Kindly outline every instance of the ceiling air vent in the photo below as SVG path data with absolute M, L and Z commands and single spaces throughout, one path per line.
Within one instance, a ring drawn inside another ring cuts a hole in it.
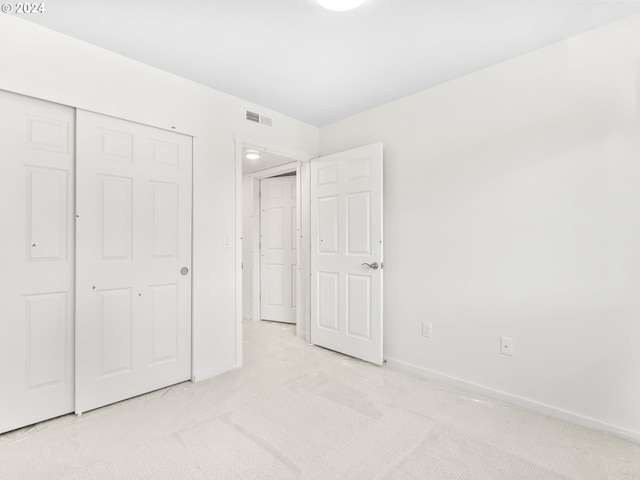
M 260 121 L 260 115 L 257 113 L 249 111 L 246 111 L 246 120 L 257 123 L 261 122 Z
M 263 115 L 250 111 L 246 111 L 245 119 L 248 121 L 259 124 L 265 126 L 272 127 L 272 119 Z

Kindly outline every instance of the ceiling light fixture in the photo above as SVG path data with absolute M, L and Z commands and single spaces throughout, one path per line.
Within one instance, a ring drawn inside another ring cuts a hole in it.
M 356 8 L 363 4 L 367 0 L 316 0 L 318 4 L 327 9 L 333 11 L 339 12 L 351 10 Z
M 247 151 L 245 154 L 245 158 L 249 160 L 258 160 L 261 156 L 259 152 L 255 151 Z

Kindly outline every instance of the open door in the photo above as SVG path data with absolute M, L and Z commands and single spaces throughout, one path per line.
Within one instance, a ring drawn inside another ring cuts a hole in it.
M 382 242 L 383 222 L 383 145 L 379 143 L 312 160 L 310 170 L 311 190 L 311 343 L 379 365 L 383 364 L 383 270 L 383 246 Z

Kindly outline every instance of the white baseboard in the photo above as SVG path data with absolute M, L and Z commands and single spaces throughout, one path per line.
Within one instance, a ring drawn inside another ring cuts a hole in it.
M 195 383 L 209 379 L 237 369 L 241 368 L 242 365 L 232 364 L 219 368 L 206 370 L 201 372 L 196 372 L 192 373 L 191 382 Z
M 386 367 L 412 373 L 425 378 L 436 383 L 452 386 L 460 390 L 481 395 L 508 404 L 551 417 L 615 436 L 636 443 L 640 443 L 640 432 L 630 431 L 555 407 L 511 394 L 427 369 L 401 360 L 385 357 Z

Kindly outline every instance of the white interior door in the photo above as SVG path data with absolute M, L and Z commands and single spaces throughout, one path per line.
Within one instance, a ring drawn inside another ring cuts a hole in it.
M 74 249 L 73 225 L 74 145 L 74 112 L 72 108 L 0 91 L 0 235 L 0 433 L 71 412 L 74 408 L 73 343 L 74 298 L 73 279 Z
M 297 270 L 296 253 L 296 231 L 297 225 L 296 180 L 296 176 L 286 176 L 265 179 L 261 180 L 260 203 L 261 279 L 261 319 L 290 323 L 296 323 L 296 274 Z
M 311 343 L 377 364 L 383 364 L 382 272 L 383 252 L 382 238 L 383 226 L 383 167 L 382 144 L 379 143 L 316 159 L 311 161 Z
M 189 379 L 191 371 L 191 233 L 192 138 L 183 135 L 79 110 L 77 114 L 77 223 L 76 412 L 79 413 Z

